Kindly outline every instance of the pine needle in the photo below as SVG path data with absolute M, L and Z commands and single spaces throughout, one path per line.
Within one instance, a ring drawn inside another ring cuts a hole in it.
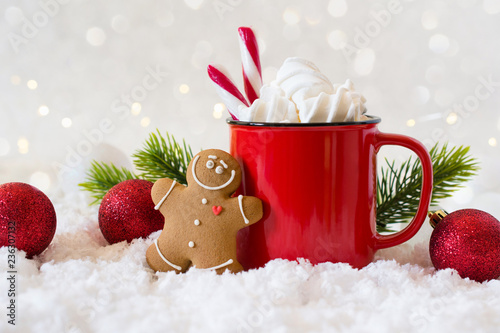
M 187 167 L 193 156 L 191 147 L 184 142 L 180 145 L 172 135 L 166 134 L 166 139 L 162 137 L 157 129 L 157 134 L 151 133 L 148 140 L 145 142 L 143 150 L 139 150 L 133 155 L 134 159 L 134 164 L 141 173 L 141 177 L 150 181 L 155 181 L 162 178 L 170 178 L 182 184 L 187 185 L 186 179 Z
M 419 160 L 413 160 L 411 157 L 397 168 L 394 161 L 390 163 L 386 158 L 386 167 L 382 169 L 377 180 L 377 231 L 391 231 L 390 224 L 407 222 L 416 213 L 419 202 L 422 180 L 422 168 Z M 436 205 L 439 200 L 449 197 L 476 174 L 479 169 L 477 160 L 469 155 L 469 147 L 454 147 L 449 149 L 446 143 L 438 151 L 438 143 L 431 149 L 430 154 L 433 164 L 433 173 L 434 181 L 431 205 Z
M 126 180 L 140 178 L 124 167 L 119 168 L 112 164 L 108 164 L 101 162 L 93 161 L 90 168 L 87 173 L 87 177 L 85 182 L 79 184 L 80 187 L 90 192 L 92 197 L 95 199 L 91 204 L 92 205 L 100 203 L 105 194 L 114 186 L 119 183 Z

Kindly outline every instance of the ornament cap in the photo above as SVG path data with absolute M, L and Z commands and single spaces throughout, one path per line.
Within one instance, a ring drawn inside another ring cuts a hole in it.
M 449 214 L 444 210 L 439 210 L 435 212 L 429 212 L 428 214 L 429 220 L 430 218 L 429 222 L 432 227 L 435 228 L 440 221 L 446 216 Z

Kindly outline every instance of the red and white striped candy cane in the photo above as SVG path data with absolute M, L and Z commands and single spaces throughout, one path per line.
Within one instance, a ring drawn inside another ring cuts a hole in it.
M 242 62 L 242 67 L 245 91 L 249 101 L 251 104 L 255 99 L 259 98 L 260 90 L 262 86 L 262 77 L 258 46 L 256 38 L 251 28 L 247 27 L 241 27 L 238 29 L 240 37 L 240 47 Z
M 245 98 L 231 80 L 229 75 L 223 67 L 219 65 L 209 65 L 207 69 L 208 74 L 212 81 L 215 83 L 217 92 L 222 99 L 228 109 L 230 114 L 234 120 L 239 120 L 238 114 L 239 106 L 244 106 L 248 107 L 249 105 Z

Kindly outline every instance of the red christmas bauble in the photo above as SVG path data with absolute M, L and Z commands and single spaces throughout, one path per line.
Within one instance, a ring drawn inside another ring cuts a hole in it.
M 47 196 L 37 188 L 28 184 L 15 182 L 0 185 L 0 246 L 6 246 L 13 245 L 18 249 L 26 252 L 26 256 L 30 258 L 41 253 L 48 247 L 54 236 L 56 229 L 56 214 L 53 205 Z
M 153 232 L 162 229 L 164 224 L 164 219 L 161 213 L 154 209 L 154 204 L 151 198 L 151 189 L 154 183 L 144 180 L 134 179 L 121 182 L 110 189 L 103 199 L 99 209 L 99 225 L 105 239 L 111 244 L 117 243 L 125 240 L 129 242 L 136 238 L 149 236 Z
M 464 209 L 456 211 L 445 216 L 438 222 L 431 236 L 430 243 L 430 254 L 432 262 L 436 269 L 440 269 L 451 268 L 456 270 L 462 278 L 468 278 L 481 282 L 492 279 L 497 279 L 500 275 L 500 222 L 491 215 L 485 212 L 474 209 Z

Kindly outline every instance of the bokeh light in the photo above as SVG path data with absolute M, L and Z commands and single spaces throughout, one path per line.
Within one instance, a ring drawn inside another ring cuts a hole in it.
M 441 54 L 445 53 L 449 48 L 450 46 L 450 42 L 448 37 L 442 34 L 436 34 L 432 36 L 431 37 L 429 41 L 429 46 L 430 50 L 434 52 L 434 53 Z
M 300 15 L 299 11 L 293 8 L 288 7 L 285 10 L 282 17 L 284 22 L 289 25 L 294 25 L 300 22 Z
M 38 85 L 37 81 L 33 80 L 28 80 L 27 83 L 27 87 L 32 90 L 33 90 L 37 89 Z
M 214 105 L 213 112 L 213 116 L 215 119 L 219 119 L 222 118 L 223 112 L 224 112 L 226 108 L 224 104 L 222 103 L 218 103 Z
M 131 107 L 131 114 L 135 116 L 139 115 L 142 109 L 142 105 L 138 102 L 134 102 Z
M 348 9 L 347 4 L 345 0 L 330 0 L 329 4 L 327 9 L 330 15 L 334 17 L 341 17 L 345 15 Z
M 48 115 L 50 110 L 49 110 L 48 106 L 44 105 L 41 105 L 38 109 L 38 113 L 40 116 L 44 116 Z
M 115 15 L 111 20 L 111 26 L 114 31 L 118 33 L 125 33 L 129 30 L 130 24 L 129 20 L 124 16 L 122 15 Z
M 184 0 L 185 4 L 190 8 L 194 10 L 196 10 L 200 9 L 204 1 L 205 0 Z
M 312 13 L 307 13 L 304 18 L 308 25 L 309 24 L 311 26 L 317 25 L 317 24 L 321 23 L 322 19 L 322 13 L 319 11 Z
M 21 79 L 18 75 L 15 75 L 11 76 L 11 83 L 14 85 L 19 85 L 21 83 Z
M 450 125 L 454 125 L 458 120 L 458 115 L 454 112 L 450 112 L 446 118 L 446 122 Z
M 416 104 L 423 105 L 427 103 L 429 101 L 430 97 L 430 93 L 428 89 L 424 86 L 416 86 L 413 90 L 411 94 L 411 98 L 412 102 Z
M 328 44 L 335 50 L 339 50 L 343 48 L 346 45 L 347 41 L 347 35 L 341 30 L 335 30 L 331 32 L 330 32 L 327 37 Z
M 190 87 L 186 84 L 181 84 L 179 87 L 179 91 L 181 94 L 185 94 L 189 93 L 190 89 Z
M 29 142 L 27 138 L 23 136 L 19 138 L 17 144 L 19 153 L 23 154 L 27 154 L 29 151 Z
M 86 39 L 89 44 L 93 46 L 98 46 L 103 45 L 106 39 L 106 36 L 105 31 L 98 27 L 93 27 L 89 29 L 88 28 L 86 35 Z
M 10 6 L 5 10 L 4 17 L 7 23 L 13 26 L 20 24 L 25 16 L 20 8 L 14 6 Z
M 148 117 L 145 117 L 141 119 L 140 124 L 143 127 L 148 127 L 150 125 L 151 121 L 152 120 Z
M 73 122 L 72 121 L 70 118 L 66 117 L 61 120 L 61 125 L 65 128 L 69 128 L 71 127 Z

